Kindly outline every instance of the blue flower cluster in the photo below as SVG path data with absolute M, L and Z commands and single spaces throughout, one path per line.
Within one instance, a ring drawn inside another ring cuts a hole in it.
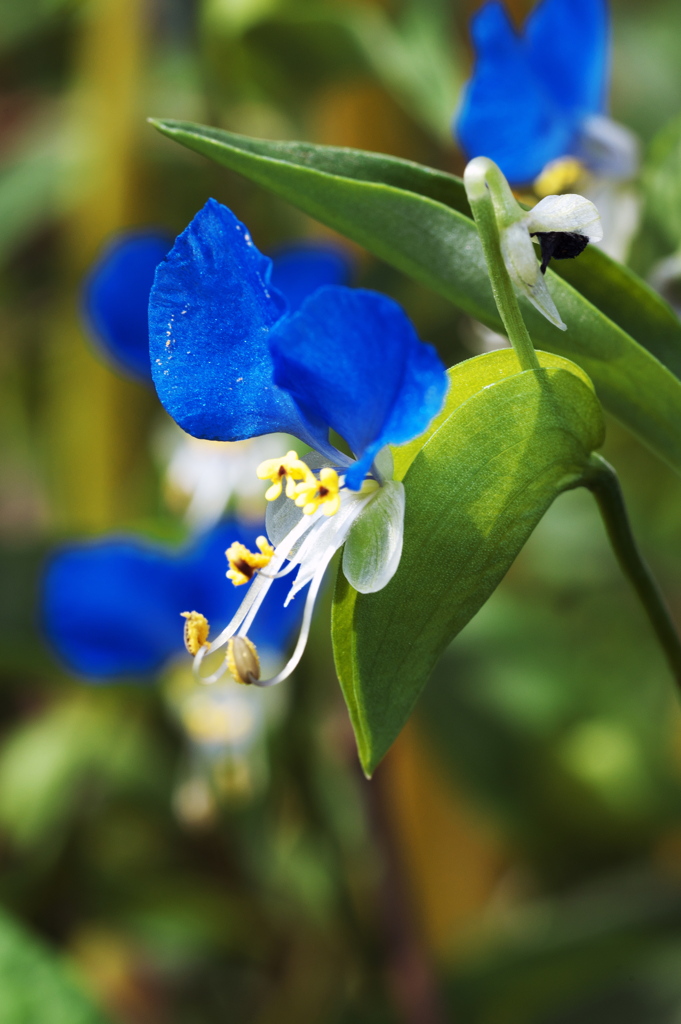
M 227 208 L 210 199 L 166 255 L 168 240 L 157 232 L 131 235 L 114 243 L 88 279 L 85 305 L 90 323 L 112 361 L 139 378 L 148 379 L 149 345 L 153 378 L 163 404 L 177 422 L 195 437 L 236 441 L 271 432 L 295 434 L 343 470 L 342 485 L 358 492 L 384 446 L 406 442 L 423 431 L 441 407 L 447 384 L 443 367 L 433 348 L 421 342 L 401 308 L 383 295 L 342 286 L 349 273 L 348 260 L 329 245 L 283 250 L 273 263 L 258 251 L 245 228 Z M 53 557 L 44 584 L 44 617 L 47 633 L 63 660 L 75 671 L 95 680 L 155 672 L 182 647 L 180 612 L 198 609 L 210 620 L 220 622 L 234 618 L 236 593 L 225 579 L 225 550 L 236 543 L 252 548 L 257 534 L 233 521 L 221 524 L 181 553 L 154 547 L 134 537 L 109 538 L 64 548 Z M 297 588 L 315 575 L 314 594 L 330 558 L 374 493 L 370 490 L 348 506 L 330 531 L 335 538 L 330 548 L 324 517 L 308 516 L 295 530 L 301 536 L 314 525 L 320 554 L 299 573 Z M 285 583 L 262 579 L 271 596 L 250 629 L 255 645 L 282 653 L 300 616 L 276 596 Z M 345 439 L 358 460 L 351 460 L 330 443 L 330 427 Z M 315 477 L 305 469 L 308 498 L 314 506 Z M 400 552 L 392 543 L 389 571 L 395 571 Z

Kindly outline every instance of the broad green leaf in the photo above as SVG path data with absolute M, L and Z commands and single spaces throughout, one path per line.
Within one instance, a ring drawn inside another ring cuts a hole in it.
M 429 437 L 443 424 L 450 414 L 467 400 L 489 385 L 500 381 L 519 372 L 520 366 L 517 357 L 512 349 L 502 349 L 483 356 L 468 359 L 449 371 L 450 384 L 443 409 L 432 421 L 427 431 L 412 441 L 393 450 L 393 477 L 397 480 L 403 480 L 408 468 Z M 576 375 L 593 391 L 593 385 L 589 377 L 575 363 L 568 363 L 561 357 L 541 352 L 540 357 L 541 366 L 553 368 L 567 368 Z
M 397 573 L 381 592 L 359 596 L 339 573 L 333 613 L 333 631 L 336 666 L 350 712 L 363 768 L 370 775 L 401 729 L 440 654 L 494 591 L 540 519 L 558 494 L 577 483 L 592 450 L 602 443 L 604 430 L 600 406 L 592 389 L 569 362 L 540 352 L 543 370 L 520 372 L 511 352 L 494 352 L 450 369 L 451 389 L 445 414 L 409 466 L 404 477 L 406 504 L 403 554 Z
M 4 911 L 0 911 L 0 1019 L 3 1024 L 106 1024 L 106 1018 L 77 986 L 54 954 L 11 919 Z
M 296 142 L 265 142 L 202 126 L 172 121 L 153 121 L 164 134 L 263 185 L 451 300 L 456 305 L 496 330 L 502 329 L 490 288 L 477 231 L 466 213 L 468 208 L 460 179 L 410 162 L 372 153 Z M 681 471 L 681 384 L 674 374 L 681 374 L 681 324 L 667 305 L 638 278 L 594 248 L 575 261 L 556 264 L 565 279 L 549 271 L 550 289 L 569 330 L 562 332 L 552 326 L 523 299 L 522 304 L 530 332 L 538 347 L 566 356 L 583 367 L 591 377 L 605 406 L 665 460 Z

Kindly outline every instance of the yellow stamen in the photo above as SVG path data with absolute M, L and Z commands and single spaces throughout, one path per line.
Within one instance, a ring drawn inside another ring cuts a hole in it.
M 323 515 L 332 516 L 337 512 L 340 506 L 340 487 L 338 474 L 333 468 L 326 467 L 321 469 L 318 481 L 314 476 L 297 485 L 295 489 L 295 502 L 298 507 L 302 508 L 305 515 L 311 515 L 323 505 Z
M 190 655 L 195 656 L 201 647 L 209 645 L 207 638 L 210 630 L 209 623 L 205 616 L 200 613 L 195 611 L 180 613 L 186 620 L 184 627 L 184 640 L 185 646 Z
M 229 670 L 235 680 L 243 684 L 252 684 L 260 678 L 260 665 L 256 647 L 248 637 L 234 636 L 228 641 L 226 659 Z
M 228 579 L 231 579 L 235 586 L 246 584 L 251 580 L 255 572 L 267 566 L 274 555 L 274 549 L 264 536 L 258 536 L 255 541 L 260 553 L 252 552 L 242 543 L 235 541 L 225 552 L 229 565 L 229 569 L 226 574 Z
M 273 501 L 280 497 L 284 478 L 286 478 L 286 497 L 293 498 L 295 489 L 295 481 L 302 481 L 307 479 L 312 475 L 308 466 L 300 459 L 295 451 L 291 450 L 283 458 L 266 460 L 257 467 L 256 473 L 258 478 L 262 480 L 270 479 L 272 486 L 268 489 L 265 495 L 266 500 Z
M 585 173 L 585 166 L 577 159 L 570 156 L 565 156 L 549 162 L 534 182 L 533 188 L 536 194 L 541 198 L 551 195 L 560 194 L 575 186 Z

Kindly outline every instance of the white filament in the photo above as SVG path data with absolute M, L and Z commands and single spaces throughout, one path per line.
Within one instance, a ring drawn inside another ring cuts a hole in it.
M 283 669 L 270 679 L 256 681 L 254 685 L 266 688 L 282 681 L 295 669 L 303 654 L 309 634 L 314 606 L 325 572 L 335 553 L 344 543 L 353 524 L 377 492 L 361 495 L 345 491 L 343 495 L 346 499 L 334 517 L 326 517 L 320 508 L 311 516 L 303 515 L 277 546 L 266 572 L 260 572 L 252 582 L 248 592 L 234 616 L 214 641 L 199 650 L 194 660 L 194 676 L 204 684 L 213 684 L 223 677 L 228 670 L 225 659 L 215 672 L 205 676 L 201 675 L 201 668 L 204 658 L 224 646 L 235 635 L 246 636 L 274 580 L 283 577 L 298 567 L 299 571 L 284 603 L 285 607 L 305 585 L 311 584 L 306 598 L 301 628 L 293 654 Z M 283 563 L 288 560 L 289 564 L 282 569 Z

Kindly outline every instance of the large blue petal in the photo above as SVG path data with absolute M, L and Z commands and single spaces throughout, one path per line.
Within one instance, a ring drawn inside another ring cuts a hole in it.
M 90 332 L 110 359 L 127 374 L 146 382 L 151 380 L 148 333 L 148 312 L 149 296 L 156 268 L 171 247 L 171 239 L 160 231 L 131 233 L 116 240 L 106 249 L 92 269 L 84 285 L 84 311 Z
M 281 249 L 272 254 L 272 265 L 271 284 L 285 296 L 290 312 L 296 311 L 307 297 L 319 288 L 328 285 L 348 285 L 351 273 L 351 264 L 348 254 L 337 246 L 319 242 L 301 242 Z
M 517 35 L 502 4 L 495 1 L 484 6 L 472 20 L 471 29 L 476 55 L 473 75 L 466 88 L 461 108 L 456 120 L 455 131 L 467 157 L 486 156 L 494 160 L 513 184 L 525 183 L 534 179 L 549 161 L 574 151 L 583 115 L 572 107 L 563 106 L 558 95 L 547 88 L 544 77 L 552 72 L 543 60 L 531 59 L 526 41 Z M 572 55 L 577 65 L 581 59 L 578 52 Z
M 135 537 L 113 537 L 64 547 L 52 557 L 45 575 L 42 597 L 43 622 L 48 639 L 61 659 L 73 671 L 90 679 L 110 680 L 118 677 L 146 675 L 158 671 L 169 658 L 183 651 L 183 623 L 180 612 L 197 609 L 207 616 L 215 636 L 236 610 L 247 589 L 234 587 L 226 578 L 225 550 L 234 539 L 252 548 L 259 529 L 234 522 L 225 522 L 188 549 L 180 550 L 153 545 Z M 289 581 L 275 581 L 250 633 L 256 645 L 282 652 L 300 619 L 302 605 L 282 608 Z
M 312 422 L 302 414 L 288 394 L 275 386 L 267 334 L 286 312 L 286 301 L 270 284 L 271 261 L 258 251 L 244 225 L 224 206 L 210 199 L 176 241 L 172 250 L 157 270 L 149 307 L 149 333 L 153 379 L 163 406 L 183 429 L 194 436 L 216 440 L 237 440 L 272 432 L 288 432 L 317 447 L 326 448 L 326 431 L 321 422 Z
M 606 0 L 542 0 L 526 22 L 525 33 L 529 62 L 540 71 L 546 86 L 561 107 L 578 112 L 581 118 L 604 112 L 609 66 L 609 37 L 608 14 Z
M 322 418 L 346 440 L 359 459 L 346 473 L 349 488 L 358 489 L 377 452 L 386 444 L 401 444 L 423 432 L 442 405 L 447 386 L 445 370 L 433 347 L 422 343 L 401 307 L 389 298 L 370 291 L 327 286 L 308 298 L 298 313 L 281 321 L 270 333 L 270 345 L 275 365 L 275 381 L 288 390 L 309 415 Z

